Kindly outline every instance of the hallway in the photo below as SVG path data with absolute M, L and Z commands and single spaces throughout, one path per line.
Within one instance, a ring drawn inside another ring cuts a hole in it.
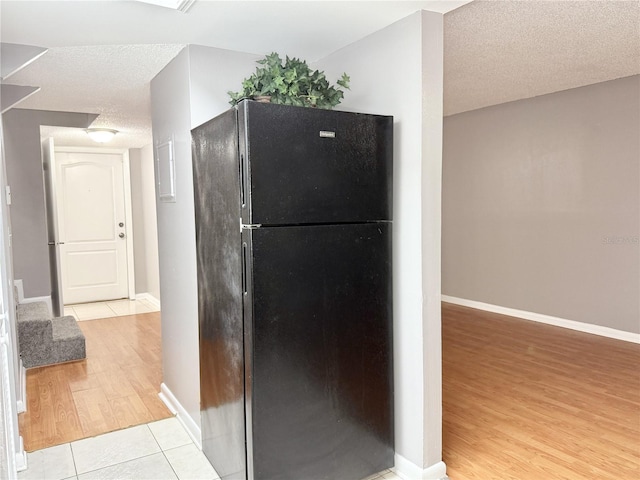
M 19 428 L 28 452 L 124 428 L 170 417 L 170 413 L 158 396 L 162 379 L 161 332 L 159 311 L 77 322 L 86 337 L 87 356 L 85 360 L 56 365 L 40 367 L 27 370 L 27 411 L 19 415 Z

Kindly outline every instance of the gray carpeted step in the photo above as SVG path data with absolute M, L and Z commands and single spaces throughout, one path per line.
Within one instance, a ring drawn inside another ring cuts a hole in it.
M 20 354 L 25 368 L 29 368 L 50 363 L 52 352 L 52 333 L 51 320 L 47 318 L 42 319 L 18 320 L 18 341 Z
M 34 303 L 22 304 L 17 306 L 18 322 L 18 340 L 21 357 L 25 368 L 30 368 L 45 365 L 60 363 L 86 358 L 85 338 L 74 317 L 70 316 L 51 318 L 47 305 L 43 301 Z
M 18 321 L 25 320 L 34 320 L 47 319 L 51 318 L 51 314 L 47 305 L 45 302 L 33 302 L 31 303 L 17 304 L 17 313 Z
M 67 316 L 52 319 L 53 357 L 54 363 L 61 363 L 86 358 L 85 338 L 76 321 L 73 316 Z

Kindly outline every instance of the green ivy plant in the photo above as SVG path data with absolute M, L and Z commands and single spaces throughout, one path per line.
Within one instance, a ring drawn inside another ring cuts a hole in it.
M 231 99 L 229 103 L 234 106 L 240 101 L 247 98 L 252 99 L 262 96 L 270 96 L 270 103 L 331 109 L 340 103 L 344 96 L 342 88 L 349 89 L 350 78 L 345 72 L 337 82 L 337 86 L 331 85 L 323 72 L 317 70 L 312 71 L 305 61 L 294 58 L 286 57 L 284 65 L 278 53 L 272 53 L 257 61 L 258 65 L 254 74 L 242 81 L 242 89 L 238 92 L 228 92 Z

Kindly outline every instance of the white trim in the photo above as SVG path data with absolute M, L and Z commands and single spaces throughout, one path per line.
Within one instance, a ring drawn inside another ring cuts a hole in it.
M 395 466 L 392 470 L 399 476 L 407 480 L 443 480 L 448 478 L 446 475 L 446 467 L 445 463 L 441 461 L 429 467 L 423 469 L 401 455 L 397 453 L 395 455 Z
M 17 464 L 26 466 L 26 457 L 19 432 L 18 419 L 16 408 L 16 393 L 18 369 L 17 334 L 15 326 L 16 317 L 11 248 L 11 230 L 7 214 L 8 210 L 4 202 L 0 199 L 0 314 L 2 318 L 0 324 L 0 477 L 16 478 Z M 6 186 L 4 152 L 0 145 L 0 186 Z M 0 121 L 0 144 L 2 144 L 3 134 L 2 124 Z
M 18 299 L 17 298 L 17 303 L 23 303 L 22 301 L 24 298 L 23 280 L 21 279 L 15 279 L 14 281 L 14 285 L 17 291 Z M 13 295 L 14 291 L 10 293 Z
M 158 395 L 159 397 L 171 412 L 175 415 L 187 432 L 197 447 L 202 451 L 201 438 L 201 429 L 191 417 L 169 389 L 164 382 L 161 385 L 161 391 Z
M 27 401 L 26 378 L 26 369 L 24 366 L 21 358 L 19 358 L 19 385 L 20 385 L 18 397 L 16 401 L 17 414 L 26 412 L 27 406 Z
M 16 469 L 18 472 L 26 470 L 28 467 L 27 459 L 27 455 L 24 449 L 23 439 L 22 436 L 19 436 L 19 448 L 15 455 L 15 461 Z
M 129 151 L 122 152 L 123 166 L 124 196 L 125 208 L 126 241 L 127 253 L 128 295 L 130 299 L 136 298 L 135 289 L 135 273 L 133 233 L 133 225 L 132 202 L 130 170 Z
M 49 251 L 50 261 L 49 269 L 51 276 L 51 295 L 56 297 L 56 302 L 58 306 L 57 314 L 62 316 L 64 311 L 63 284 L 61 268 L 61 245 L 59 241 L 59 232 L 57 198 L 57 177 L 55 151 L 55 142 L 52 137 L 48 137 L 42 144 L 42 159 L 43 167 L 47 166 L 48 173 L 43 176 L 44 181 L 45 201 L 45 208 L 47 220 L 47 231 L 51 225 L 52 231 L 48 231 L 48 240 L 53 242 L 56 245 L 50 245 Z M 56 272 L 52 271 L 51 258 L 53 255 L 56 267 Z
M 607 327 L 585 323 L 537 313 L 514 309 L 446 295 L 442 295 L 442 301 L 445 302 L 473 308 L 477 309 L 524 319 L 574 330 L 624 341 L 640 344 L 640 334 L 618 330 Z
M 145 293 L 140 293 L 135 295 L 135 299 L 138 300 L 143 300 L 149 303 L 155 307 L 159 309 L 161 309 L 161 305 L 160 300 L 159 300 L 148 292 L 143 292 Z

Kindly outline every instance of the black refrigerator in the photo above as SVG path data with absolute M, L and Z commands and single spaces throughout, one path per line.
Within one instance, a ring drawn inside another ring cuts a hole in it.
M 248 100 L 192 130 L 197 255 L 200 349 L 201 412 L 203 451 L 222 479 L 281 480 L 357 480 L 393 466 L 392 278 L 391 273 L 393 117 L 260 103 Z

